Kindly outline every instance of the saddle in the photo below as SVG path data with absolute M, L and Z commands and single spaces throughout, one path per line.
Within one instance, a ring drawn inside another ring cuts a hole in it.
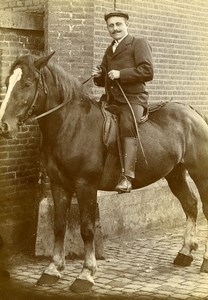
M 100 102 L 101 106 L 101 110 L 104 118 L 103 127 L 103 141 L 106 146 L 108 150 L 108 152 L 115 153 L 115 152 L 117 148 L 117 137 L 119 133 L 118 121 L 119 109 L 114 105 L 108 105 L 106 102 L 102 101 Z M 162 102 L 157 102 L 149 104 L 147 108 L 144 110 L 144 114 L 138 123 L 139 124 L 146 122 L 148 119 L 149 114 L 155 112 L 168 103 L 168 101 L 160 101 Z

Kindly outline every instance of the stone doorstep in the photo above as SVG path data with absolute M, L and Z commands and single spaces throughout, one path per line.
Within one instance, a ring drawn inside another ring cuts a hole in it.
M 53 231 L 53 203 L 52 199 L 44 198 L 40 203 L 39 207 L 39 211 L 37 231 L 36 245 L 35 254 L 38 256 L 51 256 L 53 253 L 54 236 Z M 78 204 L 73 201 L 72 202 L 70 213 L 70 217 L 68 219 L 65 242 L 65 252 L 66 256 L 73 258 L 82 258 L 84 253 L 83 242 L 80 233 L 79 217 L 79 213 Z M 104 259 L 103 238 L 100 223 L 98 206 L 97 205 L 95 232 L 95 241 L 96 259 Z
M 110 239 L 123 236 L 134 237 L 149 231 L 158 228 L 172 228 L 176 226 L 180 226 L 185 224 L 185 215 L 179 202 L 170 191 L 168 186 L 163 183 L 161 184 L 157 183 L 139 190 L 134 190 L 128 194 L 118 194 L 115 192 L 98 192 L 98 201 L 96 217 L 96 228 L 95 239 L 96 257 L 101 259 L 105 257 L 103 242 L 104 239 Z M 38 220 L 36 246 L 35 252 L 37 256 L 52 256 L 54 239 L 53 232 L 53 204 L 52 199 L 44 198 L 40 203 Z M 67 229 L 65 242 L 66 256 L 73 257 L 83 257 L 83 242 L 80 234 L 78 205 L 75 199 L 72 204 L 69 221 L 67 225 Z

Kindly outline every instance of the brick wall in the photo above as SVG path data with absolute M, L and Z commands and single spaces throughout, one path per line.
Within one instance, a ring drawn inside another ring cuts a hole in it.
M 55 60 L 67 70 L 78 77 L 81 81 L 90 76 L 92 63 L 93 63 L 93 36 L 94 26 L 93 22 L 94 8 L 94 1 L 92 0 L 69 1 L 65 0 L 49 0 L 47 6 L 47 11 L 45 21 L 46 34 L 45 36 L 46 50 L 50 52 L 56 50 L 56 55 L 52 58 Z
M 39 141 L 40 135 L 38 127 L 36 123 L 27 123 L 20 131 L 15 139 L 7 140 L 0 137 L 0 225 L 0 231 L 6 243 L 16 245 L 15 250 L 18 244 L 21 249 L 32 246 L 31 242 L 34 237 L 35 228 L 36 208 L 39 191 L 38 181 L 39 177 L 39 162 L 40 158 L 39 151 Z M 43 22 L 43 17 L 39 14 L 9 11 L 0 11 L 0 69 L 0 99 L 3 99 L 6 91 L 4 82 L 10 67 L 18 55 L 26 54 L 30 53 L 38 55 L 43 51 L 44 47 Z
M 6 10 L 8 15 L 13 16 L 9 19 L 14 21 L 13 13 L 20 14 L 25 13 L 25 17 L 30 12 L 29 20 L 35 20 L 43 16 L 43 12 L 45 8 L 45 36 L 43 42 L 43 33 L 40 29 L 36 30 L 20 28 L 19 20 L 14 27 L 10 26 L 5 27 L 7 20 L 0 24 L 0 49 L 2 49 L 0 65 L 1 69 L 0 82 L 1 95 L 5 94 L 4 78 L 11 63 L 18 54 L 31 52 L 30 53 L 38 54 L 44 49 L 46 53 L 55 50 L 56 54 L 53 58 L 68 71 L 82 80 L 87 79 L 91 73 L 92 66 L 100 63 L 105 50 L 111 41 L 103 17 L 104 13 L 115 8 L 127 10 L 130 16 L 130 24 L 129 31 L 132 35 L 147 37 L 152 46 L 155 69 L 155 78 L 148 86 L 151 101 L 166 100 L 182 101 L 190 104 L 208 114 L 208 14 L 208 2 L 204 0 L 192 0 L 188 1 L 172 0 L 115 0 L 33 0 L 7 1 L 0 2 L 0 9 Z M 28 197 L 29 192 L 37 183 L 37 166 L 38 154 L 37 150 L 38 136 L 35 125 L 29 124 L 20 135 L 16 142 L 0 140 L 0 164 L 2 177 L 0 181 L 3 195 L 6 201 L 1 201 L 9 204 L 9 200 L 13 201 L 14 195 L 27 195 L 17 197 L 19 200 L 11 205 L 1 205 L 4 215 L 13 214 L 21 209 L 22 202 L 33 197 Z M 94 87 L 92 83 L 88 83 L 89 89 L 98 97 L 103 91 Z M 32 149 L 30 159 L 28 154 Z M 34 12 L 37 12 L 34 19 Z M 10 164 L 5 164 L 11 160 Z
M 28 11 L 34 12 L 38 12 L 42 14 L 44 13 L 44 6 L 46 2 L 46 0 L 18 0 L 20 1 L 12 0 L 1 0 L 0 3 L 0 10 L 11 11 L 21 11 L 30 12 Z
M 0 11 L 0 38 L 1 60 L 0 86 L 0 100 L 3 100 L 4 95 L 6 90 L 5 83 L 5 79 L 8 74 L 11 65 L 19 54 L 20 55 L 31 53 L 37 55 L 44 50 L 44 46 L 43 23 L 43 17 L 38 15 L 31 14 L 19 12 L 18 13 L 12 12 L 8 12 Z
M 99 1 L 97 0 L 82 0 L 80 1 L 76 0 L 72 1 L 64 0 L 51 0 L 47 2 L 45 18 L 45 49 L 50 52 L 56 50 L 56 55 L 52 58 L 55 60 L 66 69 L 83 81 L 90 76 L 94 60 L 100 62 L 103 52 L 102 50 L 108 45 L 109 38 L 105 29 L 105 25 L 103 21 L 103 15 L 106 9 L 113 9 L 114 5 L 112 0 Z M 88 83 L 89 90 L 96 94 L 101 95 L 100 91 L 96 90 L 92 83 Z
M 56 50 L 56 54 L 55 59 L 68 70 L 78 77 L 82 80 L 87 78 L 90 74 L 92 65 L 100 63 L 105 50 L 111 41 L 107 31 L 103 16 L 105 12 L 115 8 L 126 10 L 130 16 L 130 21 L 129 32 L 136 36 L 146 37 L 152 45 L 155 73 L 154 80 L 148 84 L 148 89 L 150 93 L 150 101 L 170 100 L 187 102 L 208 115 L 208 55 L 208 2 L 205 0 L 193 0 L 189 1 L 171 0 L 158 0 L 157 2 L 152 0 L 93 0 L 72 1 L 62 0 L 49 0 L 47 7 L 47 15 L 46 26 L 47 30 L 46 47 L 47 51 Z M 103 91 L 96 88 L 89 84 L 94 94 L 98 97 Z
M 155 70 L 154 80 L 148 84 L 148 88 L 151 101 L 166 100 L 180 101 L 191 104 L 198 109 L 207 114 L 208 114 L 208 47 L 208 2 L 205 0 L 193 0 L 189 1 L 171 0 L 159 0 L 155 1 L 151 0 L 126 0 L 104 1 L 95 0 L 94 57 L 94 63 L 99 63 L 103 52 L 109 42 L 106 36 L 106 28 L 103 19 L 103 12 L 107 12 L 109 7 L 115 5 L 117 9 L 124 9 L 130 14 L 130 21 L 129 32 L 134 35 L 148 38 L 152 46 Z

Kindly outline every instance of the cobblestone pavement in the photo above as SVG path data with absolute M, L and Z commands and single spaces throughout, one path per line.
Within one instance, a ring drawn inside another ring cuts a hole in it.
M 0 297 L 1 300 L 32 299 L 43 299 L 47 298 L 58 299 L 151 299 L 208 299 L 208 274 L 200 273 L 200 267 L 203 257 L 205 240 L 207 233 L 207 228 L 205 220 L 201 219 L 197 227 L 199 249 L 193 253 L 194 259 L 190 267 L 178 267 L 173 265 L 172 262 L 180 249 L 183 239 L 184 228 L 178 228 L 165 231 L 149 232 L 143 236 L 131 238 L 117 239 L 105 242 L 105 260 L 98 260 L 98 270 L 94 279 L 96 284 L 93 288 L 91 293 L 81 295 L 70 292 L 69 287 L 81 270 L 83 261 L 81 260 L 67 260 L 66 268 L 63 272 L 63 276 L 61 280 L 52 287 L 35 287 L 36 282 L 44 268 L 49 261 L 45 259 L 22 259 L 21 263 L 12 268 L 11 273 L 12 278 L 7 286 L 5 284 L 5 291 L 1 292 Z

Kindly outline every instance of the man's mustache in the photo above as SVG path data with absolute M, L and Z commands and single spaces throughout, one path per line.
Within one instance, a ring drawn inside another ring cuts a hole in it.
M 111 33 L 115 34 L 116 33 L 120 33 L 120 31 L 114 31 Z

